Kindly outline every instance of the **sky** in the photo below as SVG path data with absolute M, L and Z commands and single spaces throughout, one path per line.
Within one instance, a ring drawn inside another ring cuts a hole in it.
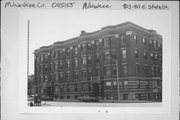
M 163 11 L 145 10 L 147 11 L 141 10 L 128 10 L 130 11 L 124 10 L 23 10 L 20 15 L 20 19 L 19 23 L 21 34 L 22 39 L 27 41 L 27 24 L 28 18 L 30 21 L 30 34 L 29 41 L 30 39 L 29 46 L 29 74 L 34 74 L 34 56 L 33 54 L 34 50 L 41 48 L 39 47 L 50 45 L 58 41 L 62 41 L 79 36 L 81 31 L 84 30 L 87 32 L 91 32 L 99 30 L 103 27 L 110 25 L 116 25 L 125 22 L 129 21 L 147 29 L 153 29 L 157 31 L 163 37 L 163 41 L 171 40 L 170 36 L 171 30 L 171 15 L 169 11 Z

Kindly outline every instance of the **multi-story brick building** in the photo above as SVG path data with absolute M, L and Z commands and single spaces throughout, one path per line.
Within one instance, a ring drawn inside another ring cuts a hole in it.
M 118 25 L 104 27 L 100 30 L 89 33 L 82 30 L 80 36 L 64 41 L 57 42 L 49 46 L 44 46 L 34 51 L 35 58 L 35 62 L 34 66 L 35 70 L 35 79 L 34 84 L 36 88 L 36 93 L 49 96 L 56 100 L 75 100 L 81 96 L 89 96 L 100 97 L 104 100 L 118 100 L 116 99 L 125 100 L 162 100 L 162 36 L 158 34 L 155 30 L 149 30 L 130 22 L 126 22 Z

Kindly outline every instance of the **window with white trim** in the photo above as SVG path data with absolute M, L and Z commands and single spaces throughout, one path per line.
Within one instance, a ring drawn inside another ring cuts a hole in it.
M 126 49 L 123 49 L 121 50 L 122 54 L 122 60 L 126 60 L 127 58 L 127 53 Z
M 85 65 L 87 64 L 86 57 L 85 55 L 83 58 L 82 56 L 82 64 Z

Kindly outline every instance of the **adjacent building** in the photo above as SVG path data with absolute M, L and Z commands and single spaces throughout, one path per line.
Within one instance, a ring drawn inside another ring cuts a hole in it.
M 33 83 L 34 81 L 34 75 L 29 75 L 28 78 L 28 95 L 34 95 L 35 94 L 35 90 L 33 89 L 37 89 L 33 87 L 35 87 Z
M 64 41 L 60 41 L 48 46 L 44 46 L 34 51 L 34 66 L 35 70 L 34 77 L 34 81 L 35 93 L 50 97 L 54 100 L 67 100 L 76 101 L 77 97 L 89 96 L 98 97 L 104 100 L 137 100 L 158 101 L 162 101 L 162 36 L 158 34 L 155 30 L 149 30 L 130 22 L 126 22 L 121 24 L 104 27 L 97 31 L 89 33 L 82 30 L 80 36 L 70 39 Z

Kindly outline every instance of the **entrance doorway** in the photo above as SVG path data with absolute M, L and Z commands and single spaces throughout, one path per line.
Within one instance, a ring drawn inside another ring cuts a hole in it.
M 47 96 L 52 97 L 52 96 L 53 90 L 52 92 L 52 87 L 47 87 Z
M 93 97 L 99 97 L 99 83 L 93 83 Z

